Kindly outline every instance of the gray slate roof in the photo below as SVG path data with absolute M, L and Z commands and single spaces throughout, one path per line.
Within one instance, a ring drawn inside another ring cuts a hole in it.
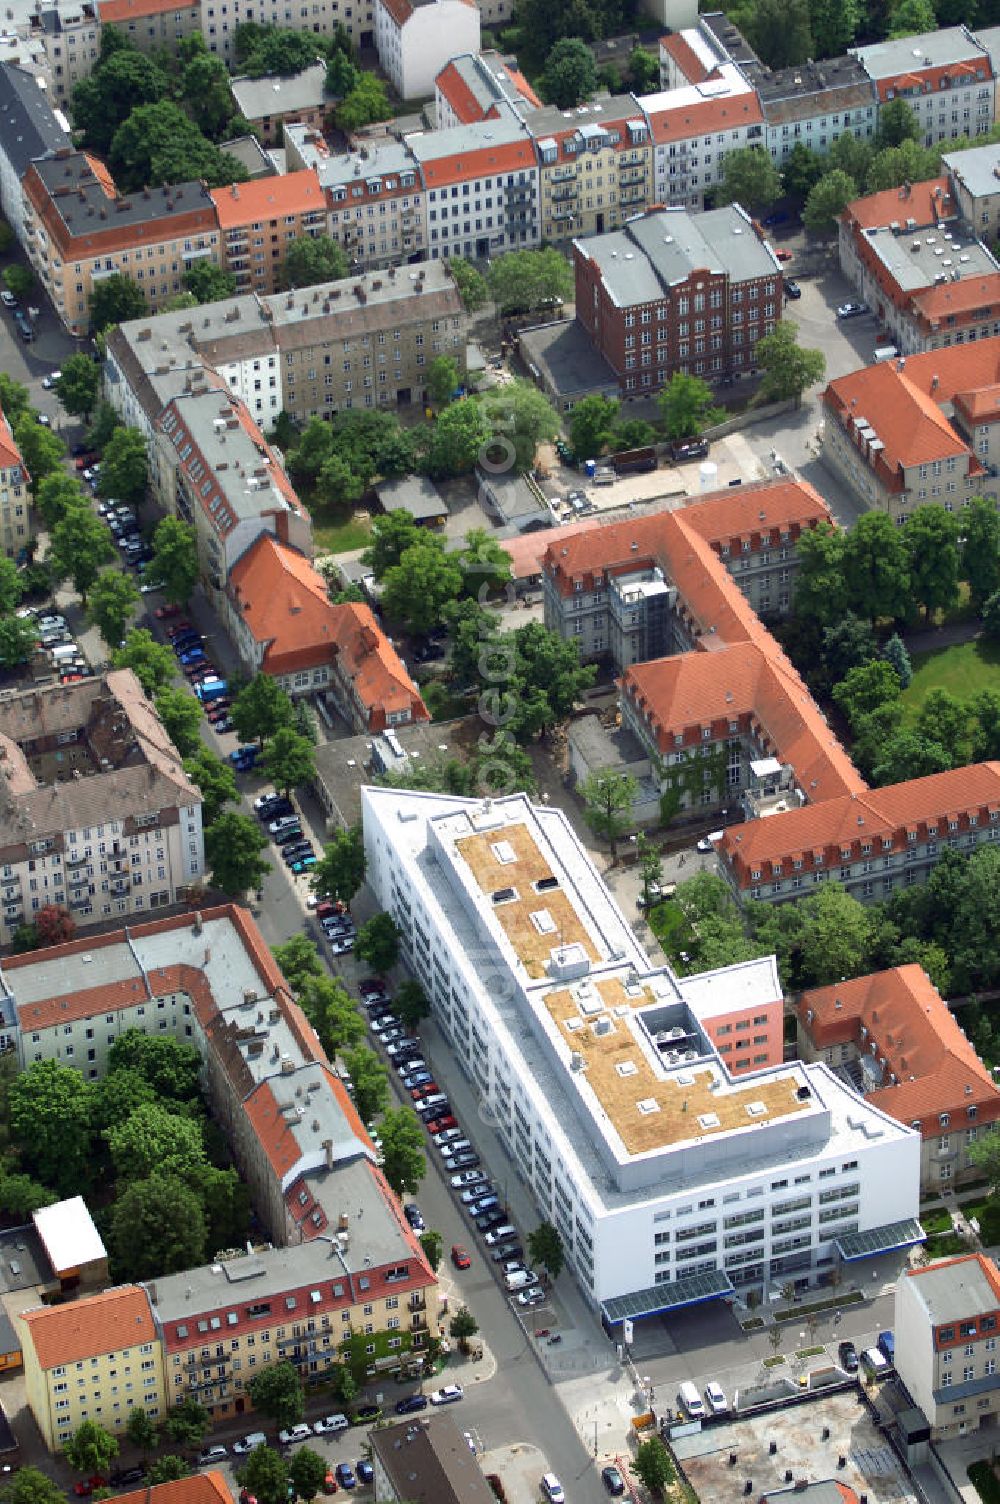
M 70 144 L 69 137 L 59 122 L 44 90 L 34 75 L 13 64 L 0 62 L 0 149 L 7 157 L 18 176 L 23 176 L 32 161 L 50 154 Z
M 600 267 L 606 288 L 617 307 L 658 300 L 671 285 L 683 280 L 694 270 L 701 268 L 725 272 L 736 282 L 775 274 L 778 265 L 769 249 L 757 238 L 746 215 L 736 205 L 695 215 L 676 209 L 659 210 L 627 224 L 622 230 L 579 240 L 574 243 Z

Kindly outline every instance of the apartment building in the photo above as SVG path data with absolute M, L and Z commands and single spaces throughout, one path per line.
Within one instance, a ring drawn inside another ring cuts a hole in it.
M 374 1428 L 371 1433 L 371 1454 L 375 1471 L 374 1488 L 376 1497 L 387 1504 L 489 1504 L 493 1496 L 478 1456 L 473 1453 L 461 1428 L 449 1414 L 437 1413 L 417 1426 L 406 1420 Z
M 330 38 L 342 27 L 347 31 L 354 49 L 370 49 L 375 45 L 374 0 L 314 0 L 309 4 L 294 4 L 289 0 L 201 0 L 201 30 L 208 49 L 222 57 L 233 72 L 238 66 L 235 50 L 235 34 L 240 24 L 252 21 L 259 24 L 308 32 Z
M 1000 1320 L 1000 1274 L 993 1260 L 981 1253 L 970 1253 L 906 1271 L 896 1284 L 894 1320 L 896 1371 L 910 1396 L 930 1425 L 932 1440 L 944 1440 L 995 1427 L 1000 1413 L 1000 1377 L 997 1372 L 997 1339 Z
M 909 105 L 918 120 L 926 147 L 955 137 L 985 134 L 992 126 L 996 113 L 996 80 L 990 55 L 964 24 L 851 49 L 877 90 L 879 105 L 901 98 Z
M 189 37 L 201 34 L 201 2 L 197 0 L 181 3 L 177 0 L 97 0 L 97 14 L 101 26 L 113 25 L 126 34 L 131 42 L 142 51 L 151 51 L 162 48 L 175 53 L 179 42 Z
M 267 532 L 306 555 L 312 552 L 311 522 L 279 460 L 243 402 L 204 379 L 173 398 L 155 422 L 158 446 L 165 459 L 158 473 L 164 484 L 159 499 L 166 509 L 194 527 L 204 587 L 209 591 L 224 593 L 232 567 L 259 536 Z
M 183 288 L 183 273 L 200 257 L 220 262 L 220 236 L 213 203 L 205 186 L 197 182 L 150 189 L 128 196 L 120 195 L 104 165 L 88 154 L 63 148 L 48 158 L 31 161 L 23 183 L 25 242 L 30 261 L 63 323 L 73 335 L 86 335 L 90 325 L 89 300 L 96 281 L 119 272 L 141 286 L 152 313 Z
M 24 1380 L 27 1401 L 48 1450 L 59 1450 L 85 1420 L 96 1423 L 114 1435 L 124 1434 L 130 1408 L 141 1409 L 156 1426 L 166 1417 L 163 1356 L 147 1291 L 139 1285 L 117 1287 L 70 1303 L 26 1310 L 17 1317 L 24 1355 Z
M 31 521 L 29 484 L 30 479 L 6 415 L 0 409 L 0 543 L 6 556 L 15 559 L 23 555 L 31 534 Z
M 237 293 L 272 293 L 285 284 L 284 263 L 290 245 L 298 238 L 314 238 L 326 231 L 326 204 L 315 170 L 306 169 L 252 182 L 210 190 L 219 228 L 222 265 L 236 276 Z
M 653 191 L 653 157 L 649 125 L 634 97 L 626 95 L 607 98 L 564 112 L 553 106 L 537 110 L 524 117 L 538 153 L 542 237 L 547 240 L 566 240 L 575 235 L 601 234 L 617 227 L 650 205 Z
M 124 669 L 69 685 L 53 685 L 15 693 L 0 706 L 0 745 L 9 774 L 4 784 L 0 809 L 0 934 L 7 945 L 20 923 L 30 923 L 39 909 L 51 903 L 67 907 L 79 928 L 175 903 L 204 870 L 200 792 L 188 781 L 179 755 L 131 671 Z
M 406 137 L 406 144 L 417 163 L 424 192 L 427 251 L 432 261 L 457 256 L 469 259 L 482 259 L 512 250 L 538 247 L 540 236 L 539 175 L 533 141 L 524 124 L 505 106 L 499 118 Z
M 528 113 L 542 108 L 541 102 L 513 58 L 489 50 L 479 53 L 468 53 L 452 58 L 435 79 L 435 120 L 438 130 L 491 118 L 498 118 L 500 104 L 506 104 L 524 119 Z
M 319 57 L 315 63 L 295 74 L 254 77 L 238 76 L 231 81 L 231 89 L 238 112 L 248 121 L 264 145 L 280 144 L 284 127 L 288 124 L 298 124 L 320 131 L 333 102 L 326 91 L 326 62 Z
M 100 43 L 101 20 L 93 3 L 74 3 L 68 3 L 39 10 L 32 32 L 44 51 L 47 67 L 47 77 L 53 102 L 60 107 L 66 107 L 76 84 L 90 75 L 97 60 Z
M 942 157 L 942 164 L 948 175 L 952 193 L 960 218 L 972 228 L 975 235 L 988 242 L 995 242 L 1000 236 L 1000 143 L 947 154 Z
M 841 1262 L 918 1240 L 919 1136 L 861 1099 L 824 1064 L 766 1064 L 772 1044 L 761 1045 L 747 1075 L 735 1076 L 702 1021 L 713 1000 L 734 1013 L 765 1019 L 781 994 L 773 956 L 689 979 L 652 966 L 561 810 L 532 806 L 524 795 L 477 802 L 372 787 L 362 790 L 368 880 L 401 931 L 404 953 L 432 999 L 434 1015 L 489 1109 L 513 1166 L 531 1191 L 540 1216 L 558 1227 L 572 1274 L 610 1332 L 622 1322 L 781 1279 L 810 1283 Z
M 26 243 L 22 182 L 32 161 L 52 155 L 71 146 L 68 120 L 53 108 L 45 90 L 40 88 L 35 74 L 13 63 L 0 62 L 0 209 L 21 245 Z
M 371 143 L 346 153 L 331 154 L 322 138 L 304 141 L 298 153 L 307 164 L 313 166 L 326 197 L 328 233 L 341 243 L 354 269 L 368 271 L 422 261 L 426 253 L 426 221 L 423 194 L 416 160 L 404 143 L 388 140 Z
M 826 461 L 867 507 L 884 511 L 902 525 L 915 507 L 936 502 L 950 512 L 959 510 L 975 496 L 1000 497 L 1000 413 L 995 400 L 1000 377 L 1000 337 L 991 337 L 968 345 L 951 347 L 863 368 L 831 382 L 822 396 L 825 414 L 823 453 Z
M 672 32 L 660 39 L 659 47 L 661 91 L 670 91 L 692 84 L 703 83 L 717 76 L 723 54 L 718 47 L 712 34 L 696 26 Z
M 647 202 L 701 210 L 707 193 L 720 181 L 725 153 L 763 143 L 764 118 L 756 92 L 745 80 L 734 64 L 723 64 L 711 80 L 682 85 L 658 94 L 643 96 L 640 102 L 648 124 L 653 148 L 653 198 Z
M 433 96 L 436 77 L 451 59 L 466 53 L 479 53 L 480 47 L 481 15 L 474 0 L 375 0 L 374 13 L 375 45 L 381 67 L 398 95 L 406 101 Z
M 925 881 L 945 849 L 969 854 L 979 846 L 1000 839 L 1000 763 L 988 762 L 891 785 L 809 803 L 774 816 L 727 828 L 719 847 L 721 869 L 738 895 L 778 902 L 799 896 L 824 881 L 835 881 L 862 902 L 886 898 L 897 889 Z
M 1000 1088 L 924 970 L 919 965 L 907 965 L 803 993 L 796 1006 L 799 1059 L 824 1061 L 850 1078 L 861 1095 L 921 1133 L 921 1190 L 927 1196 L 941 1193 L 980 1173 L 970 1158 L 970 1150 L 980 1136 L 990 1133 L 1000 1116 Z
M 772 249 L 757 236 L 746 213 L 737 205 L 693 216 L 680 209 L 655 210 L 625 224 L 621 230 L 574 241 L 576 316 L 595 348 L 616 372 L 624 396 L 640 396 L 660 389 L 675 371 L 684 370 L 711 379 L 723 374 L 742 376 L 753 371 L 756 341 L 773 330 L 781 316 L 783 277 Z
M 324 695 L 356 731 L 371 732 L 430 718 L 417 688 L 397 652 L 376 623 L 369 607 L 352 603 L 332 605 L 326 583 L 306 557 L 263 533 L 235 564 L 226 589 L 226 624 L 247 675 L 268 672 L 293 697 L 308 693 Z

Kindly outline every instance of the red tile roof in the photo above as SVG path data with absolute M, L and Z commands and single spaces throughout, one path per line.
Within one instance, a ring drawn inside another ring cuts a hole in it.
M 975 82 L 977 71 L 988 70 L 989 61 L 980 50 L 972 48 L 968 60 L 952 60 L 945 64 L 919 67 L 907 72 L 876 80 L 880 101 L 890 100 L 906 90 L 915 89 L 922 93 L 935 93 L 944 88 L 957 88 Z
M 822 396 L 825 405 L 864 455 L 867 443 L 857 435 L 862 423 L 874 430 L 876 438 L 884 447 L 873 453 L 873 470 L 887 489 L 901 492 L 905 486 L 904 470 L 949 458 L 965 458 L 967 462 L 962 472 L 981 473 L 982 467 L 938 405 L 949 400 L 952 394 L 938 389 L 933 396 L 911 374 L 910 358 L 901 372 L 894 361 L 864 367 L 830 383 Z M 950 351 L 934 351 L 915 358 L 934 365 L 938 354 L 963 353 L 965 345 Z
M 860 229 L 886 227 L 895 222 L 914 217 L 919 227 L 955 218 L 958 212 L 957 204 L 951 196 L 948 177 L 941 177 L 913 184 L 908 195 L 902 198 L 900 189 L 895 188 L 863 197 L 849 203 L 844 211 L 844 218 Z
M 120 24 L 158 14 L 170 15 L 183 10 L 197 11 L 198 7 L 192 0 L 98 0 L 98 13 L 102 24 Z
M 389 716 L 408 710 L 412 721 L 430 720 L 430 716 L 418 689 L 395 649 L 378 625 L 370 608 L 363 604 L 348 603 L 336 608 L 340 615 L 337 628 L 338 669 L 352 684 L 358 698 L 367 711 L 369 730 L 380 731 L 390 724 Z
M 215 1470 L 191 1474 L 185 1478 L 117 1495 L 116 1504 L 232 1504 L 232 1495 L 223 1475 Z
M 670 106 L 666 104 L 656 111 L 646 108 L 654 143 L 664 144 L 704 134 L 736 129 L 763 122 L 764 115 L 755 91 L 748 89 L 728 97 L 700 101 L 692 104 Z
M 40 1365 L 43 1370 L 156 1341 L 157 1335 L 148 1295 L 145 1289 L 135 1285 L 113 1288 L 85 1300 L 24 1311 L 20 1318 L 26 1325 Z
M 421 162 L 421 172 L 426 188 L 438 188 L 504 172 L 510 172 L 525 168 L 534 168 L 536 164 L 533 142 L 527 136 L 516 141 L 475 148 Z
M 1000 1089 L 935 987 L 919 965 L 906 965 L 804 993 L 796 1006 L 800 1024 L 817 1050 L 853 1041 L 864 1054 L 874 1053 L 883 1061 L 884 1086 L 867 1094 L 867 1100 L 907 1125 L 920 1121 L 922 1137 L 935 1137 L 940 1133 L 939 1114 L 949 1113 L 955 1128 L 969 1121 L 967 1108 L 974 1107 L 977 1124 L 1000 1119 Z
M 263 666 L 265 673 L 280 675 L 330 663 L 336 653 L 338 622 L 343 608 L 332 606 L 325 581 L 304 556 L 268 534 L 261 534 L 233 567 L 226 587 L 233 607 L 257 643 L 264 647 Z
M 451 61 L 435 79 L 435 89 L 442 94 L 461 123 L 471 123 L 485 118 L 482 106 L 458 69 L 455 62 Z
M 309 168 L 282 175 L 210 190 L 210 197 L 215 205 L 220 229 L 225 230 L 253 222 L 270 220 L 325 210 L 325 197 L 315 169 Z
M 672 58 L 683 77 L 691 84 L 703 83 L 718 73 L 717 68 L 707 69 L 701 59 L 682 33 L 674 33 L 660 40 L 660 48 Z
M 0 471 L 16 467 L 21 467 L 26 484 L 29 479 L 19 448 L 14 438 L 10 424 L 5 414 L 0 409 Z
M 992 811 L 1000 815 L 1000 762 L 987 762 L 817 803 L 728 828 L 720 844 L 720 854 L 727 860 L 741 889 L 791 875 L 791 863 L 800 858 L 808 869 L 834 870 L 841 865 L 840 850 L 850 850 L 852 862 L 862 858 L 861 844 L 870 844 L 879 851 L 905 851 L 908 831 L 914 831 L 917 842 L 949 835 L 948 818 L 956 820 L 959 833 L 990 826 Z M 823 858 L 814 863 L 814 854 Z
M 957 283 L 951 282 L 928 287 L 913 294 L 911 300 L 913 311 L 927 324 L 938 322 L 945 318 L 974 313 L 985 306 L 1000 304 L 1000 272 L 994 272 L 980 277 L 963 279 Z

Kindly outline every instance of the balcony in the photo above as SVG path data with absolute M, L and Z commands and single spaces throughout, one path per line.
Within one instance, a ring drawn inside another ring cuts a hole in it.
M 557 182 L 573 180 L 577 177 L 577 169 L 571 166 L 557 169 L 550 174 L 550 181 Z
M 577 199 L 579 190 L 575 184 L 571 186 L 563 187 L 553 191 L 551 197 L 553 202 L 566 202 Z
M 131 879 L 128 877 L 113 879 L 110 884 L 110 892 L 116 896 L 122 896 L 127 895 L 131 887 Z
M 82 909 L 90 906 L 91 900 L 89 892 L 83 892 L 76 894 L 70 894 L 69 903 L 71 909 Z
M 85 865 L 89 858 L 82 855 L 76 857 L 66 858 L 64 864 L 65 868 L 69 870 L 75 869 Z
M 630 168 L 619 173 L 619 185 L 624 186 L 634 184 L 643 183 L 646 174 L 642 168 Z
M 643 202 L 646 198 L 646 192 L 644 187 L 640 186 L 627 192 L 620 193 L 620 204 L 625 205 Z
M 89 878 L 85 870 L 68 874 L 68 885 L 72 888 L 88 884 Z
M 426 1310 L 426 1299 L 422 1292 L 411 1295 L 407 1303 L 407 1308 L 411 1311 L 422 1311 Z

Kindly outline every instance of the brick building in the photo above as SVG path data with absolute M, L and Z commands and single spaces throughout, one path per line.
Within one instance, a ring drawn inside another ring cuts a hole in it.
M 617 374 L 624 396 L 639 396 L 659 390 L 674 372 L 684 370 L 713 380 L 724 374 L 739 376 L 752 372 L 756 342 L 772 331 L 781 315 L 783 281 L 780 266 L 770 248 L 757 237 L 746 214 L 737 205 L 693 216 L 680 209 L 654 210 L 611 233 L 575 241 L 576 317 L 595 347 Z

